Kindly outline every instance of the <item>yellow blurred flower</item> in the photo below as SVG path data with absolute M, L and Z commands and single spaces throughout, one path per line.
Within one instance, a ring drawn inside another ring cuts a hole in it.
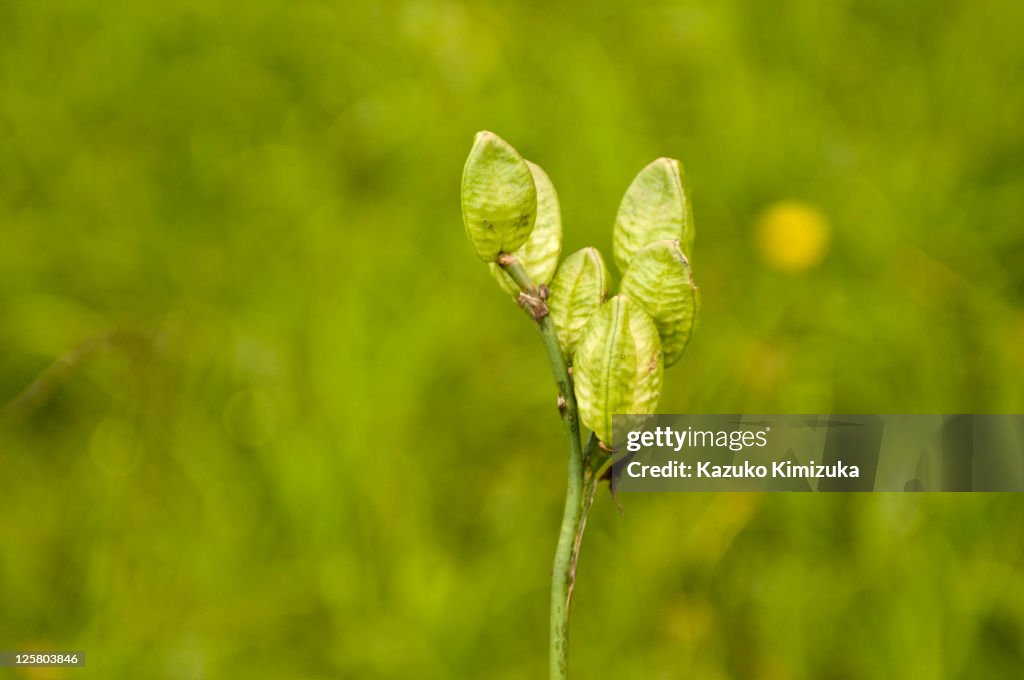
M 830 233 L 829 225 L 823 214 L 810 205 L 793 201 L 782 201 L 770 206 L 760 217 L 757 224 L 757 241 L 762 258 L 771 266 L 782 271 L 797 272 L 806 270 L 819 264 L 827 251 Z

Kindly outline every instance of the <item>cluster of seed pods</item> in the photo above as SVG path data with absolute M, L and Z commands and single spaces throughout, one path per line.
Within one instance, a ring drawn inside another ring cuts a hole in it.
M 557 194 L 549 176 L 494 133 L 479 132 L 467 160 L 462 179 L 462 206 L 465 229 L 475 254 L 488 264 L 501 287 L 518 298 L 523 288 L 501 266 L 510 254 L 522 265 L 542 297 L 542 308 L 554 325 L 563 354 L 572 369 L 575 393 L 581 420 L 610 451 L 616 444 L 612 431 L 612 414 L 654 414 L 661 396 L 664 369 L 680 361 L 696 324 L 700 300 L 689 263 L 695 229 L 681 162 L 660 157 L 640 171 L 624 195 L 613 228 L 613 258 L 621 276 L 617 294 L 609 296 L 611 276 L 598 249 L 587 247 L 560 260 L 562 245 L 562 221 Z

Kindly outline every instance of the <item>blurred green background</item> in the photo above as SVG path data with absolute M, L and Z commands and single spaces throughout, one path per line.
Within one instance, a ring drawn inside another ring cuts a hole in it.
M 704 295 L 702 324 L 685 359 L 667 373 L 662 412 L 1020 412 L 1024 405 L 1024 5 L 1016 0 L 648 3 L 323 2 L 0 0 L 0 648 L 81 649 L 88 654 L 84 669 L 0 675 L 40 678 L 537 678 L 546 674 L 548 580 L 564 489 L 564 457 L 548 369 L 537 332 L 470 252 L 459 214 L 459 175 L 476 129 L 493 129 L 548 171 L 560 193 L 568 252 L 594 244 L 608 256 L 617 201 L 635 173 L 657 155 L 682 158 L 690 177 L 698 230 L 693 266 Z M 1024 501 L 1013 495 L 637 495 L 621 497 L 622 514 L 603 492 L 591 517 L 576 592 L 571 661 L 578 678 L 1014 678 L 1024 664 Z M 809 237 L 817 254 L 789 267 L 776 251 L 782 245 Z M 780 228 L 764 215 L 781 202 L 796 218 Z

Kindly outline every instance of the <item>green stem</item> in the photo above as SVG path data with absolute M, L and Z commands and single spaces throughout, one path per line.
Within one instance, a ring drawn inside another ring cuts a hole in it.
M 579 436 L 578 418 L 573 391 L 570 387 L 563 415 L 568 447 L 568 483 L 561 527 L 553 565 L 552 578 L 550 624 L 550 679 L 563 680 L 568 677 L 568 642 L 570 609 L 576 573 L 576 563 L 585 520 L 582 455 Z M 556 370 L 556 364 L 553 360 L 551 369 Z
M 568 484 L 561 528 L 555 555 L 552 574 L 549 651 L 550 680 L 565 680 L 568 676 L 568 641 L 570 608 L 580 544 L 592 493 L 585 495 L 583 460 L 577 403 L 567 364 L 545 302 L 546 292 L 534 283 L 516 257 L 503 253 L 497 261 L 523 291 L 518 302 L 536 321 L 543 339 L 558 392 L 558 408 L 562 419 L 568 454 Z
M 576 527 L 570 560 L 570 570 L 569 598 L 571 602 L 571 595 L 574 582 L 581 544 L 586 525 L 587 519 L 600 478 L 599 472 L 606 455 L 599 447 L 597 436 L 592 432 L 589 437 L 583 455 L 583 488 L 580 497 L 580 519 Z

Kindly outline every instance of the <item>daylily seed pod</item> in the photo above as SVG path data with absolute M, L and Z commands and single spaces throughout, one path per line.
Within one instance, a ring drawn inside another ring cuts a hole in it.
M 462 181 L 462 211 L 466 233 L 477 256 L 486 262 L 493 262 L 500 253 L 512 253 L 526 242 L 535 224 L 537 208 L 537 194 L 532 174 L 526 162 L 513 147 L 493 133 L 484 131 L 477 134 L 463 172 Z
M 663 367 L 660 338 L 654 322 L 642 308 L 625 296 L 619 295 L 612 298 L 595 313 L 585 327 L 577 349 L 574 367 L 575 384 L 580 416 L 584 424 L 596 433 L 601 442 L 613 447 L 617 444 L 612 436 L 612 414 L 654 414 L 661 394 Z
M 682 165 L 677 159 L 659 158 L 638 173 L 621 201 L 613 232 L 613 248 L 615 261 L 620 272 L 624 272 L 635 254 L 645 246 L 654 241 L 668 239 L 680 240 L 683 253 L 689 258 L 694 238 L 692 210 L 685 181 L 685 175 Z
M 633 257 L 620 285 L 620 291 L 642 307 L 653 319 L 658 329 L 661 340 L 665 367 L 670 367 L 682 357 L 695 326 L 699 309 L 699 291 L 694 283 L 691 268 L 677 240 L 664 240 L 651 243 Z
M 556 191 L 550 179 L 543 169 L 530 161 L 526 161 L 534 180 L 537 197 L 537 214 L 534 227 L 526 242 L 513 253 L 523 266 L 534 282 L 538 284 L 549 284 L 557 267 L 562 245 L 562 224 L 559 203 Z M 490 265 L 491 272 L 503 289 L 513 295 L 520 293 L 520 287 L 493 261 Z
M 606 299 L 609 273 L 599 251 L 593 247 L 580 250 L 567 257 L 559 267 L 551 283 L 548 304 L 550 315 L 566 358 L 572 358 L 584 326 L 597 309 Z

